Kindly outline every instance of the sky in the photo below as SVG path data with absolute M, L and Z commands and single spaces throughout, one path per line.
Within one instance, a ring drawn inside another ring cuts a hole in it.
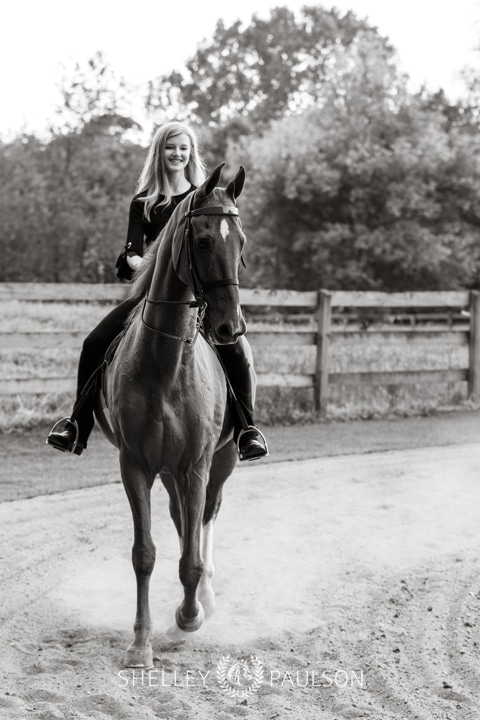
M 203 39 L 213 37 L 216 22 L 221 18 L 228 24 L 238 19 L 248 23 L 254 13 L 266 19 L 274 6 L 286 6 L 295 12 L 305 5 L 315 5 L 314 0 L 242 0 L 239 4 L 215 0 L 168 2 L 164 0 L 141 0 L 135 4 L 122 0 L 9 0 L 0 12 L 3 32 L 0 47 L 0 137 L 6 138 L 22 130 L 42 132 L 54 116 L 55 106 L 59 104 L 58 84 L 62 66 L 75 62 L 84 63 L 98 51 L 102 51 L 110 65 L 131 83 L 140 85 L 172 69 L 181 69 Z M 326 0 L 319 4 L 326 8 L 337 7 L 342 13 L 352 9 L 358 17 L 365 18 L 388 38 L 397 51 L 399 68 L 410 76 L 412 91 L 424 85 L 433 90 L 442 87 L 453 101 L 462 95 L 464 87 L 460 80 L 460 72 L 467 64 L 480 70 L 480 11 L 480 0 L 405 0 L 390 2 L 385 0 Z

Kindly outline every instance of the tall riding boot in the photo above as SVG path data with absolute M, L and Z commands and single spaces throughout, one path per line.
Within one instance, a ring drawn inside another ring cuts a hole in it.
M 74 452 L 79 455 L 86 448 L 88 438 L 94 426 L 95 388 L 94 374 L 101 364 L 110 345 L 123 330 L 128 316 L 134 305 L 128 297 L 108 313 L 87 337 L 84 341 L 78 367 L 77 388 L 77 397 L 71 417 L 63 419 L 55 424 L 47 439 L 47 443 L 62 451 Z M 63 423 L 66 428 L 60 432 L 55 429 Z
M 80 455 L 87 446 L 87 441 L 94 425 L 94 411 L 95 401 L 94 394 L 95 380 L 90 381 L 90 374 L 85 381 L 85 375 L 90 369 L 90 363 L 86 358 L 85 348 L 83 349 L 80 358 L 77 383 L 77 396 L 71 416 L 56 423 L 47 437 L 47 443 L 59 450 L 66 452 L 71 452 Z M 63 424 L 64 430 L 56 430 Z
M 268 447 L 264 436 L 254 423 L 253 391 L 252 376 L 250 364 L 241 339 L 237 343 L 230 345 L 216 346 L 225 370 L 237 400 L 234 404 L 234 439 L 237 445 L 237 450 L 241 461 L 258 459 L 268 455 Z

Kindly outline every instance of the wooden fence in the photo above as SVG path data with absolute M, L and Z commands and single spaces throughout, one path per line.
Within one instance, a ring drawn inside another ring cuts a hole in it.
M 335 386 L 406 386 L 441 383 L 465 383 L 467 397 L 480 399 L 480 293 L 475 291 L 394 293 L 327 291 L 298 292 L 281 290 L 241 289 L 241 300 L 248 322 L 248 337 L 254 352 L 259 387 L 298 388 L 310 389 L 314 408 L 325 416 L 329 396 Z M 15 300 L 33 302 L 91 302 L 116 303 L 124 297 L 126 290 L 124 285 L 70 284 L 0 283 L 0 302 Z M 80 348 L 85 332 L 46 332 L 2 331 L 0 323 L 0 349 Z M 26 393 L 73 392 L 75 382 L 73 377 L 26 378 L 2 377 L 0 381 L 0 396 Z

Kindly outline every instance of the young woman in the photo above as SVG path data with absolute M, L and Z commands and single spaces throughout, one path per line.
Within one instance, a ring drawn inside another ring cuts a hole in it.
M 160 127 L 154 137 L 138 182 L 137 193 L 131 202 L 127 235 L 127 264 L 133 271 L 141 264 L 145 246 L 150 245 L 167 223 L 177 204 L 205 180 L 205 169 L 201 159 L 195 134 L 190 127 L 176 121 Z M 105 317 L 84 341 L 79 363 L 77 383 L 77 399 L 71 417 L 67 420 L 63 431 L 57 431 L 58 422 L 47 437 L 47 443 L 59 450 L 71 452 L 80 455 L 87 446 L 87 441 L 94 425 L 94 410 L 95 400 L 93 392 L 84 391 L 92 375 L 102 362 L 109 346 L 123 329 L 127 318 L 132 308 L 132 301 L 128 299 L 121 303 Z M 248 360 L 240 343 L 218 347 L 223 362 L 234 390 L 242 406 L 249 430 L 241 434 L 238 450 L 241 460 L 252 460 L 266 455 L 267 451 L 262 435 L 254 425 L 251 379 Z M 235 429 L 235 439 L 239 436 L 243 424 L 238 417 Z

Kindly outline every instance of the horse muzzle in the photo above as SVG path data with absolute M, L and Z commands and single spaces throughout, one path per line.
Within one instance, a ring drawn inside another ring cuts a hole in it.
M 220 345 L 234 344 L 241 336 L 245 334 L 247 327 L 243 315 L 240 310 L 233 318 L 219 318 L 217 323 L 214 318 L 210 317 L 210 326 L 211 336 L 215 344 Z

